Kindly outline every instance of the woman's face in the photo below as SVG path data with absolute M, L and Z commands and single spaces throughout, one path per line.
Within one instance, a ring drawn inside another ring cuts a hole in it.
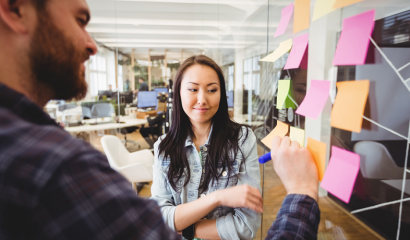
M 299 70 L 293 79 L 293 85 L 292 83 L 293 88 L 293 92 L 295 99 L 295 100 L 299 106 L 300 105 L 304 99 L 304 98 L 306 94 L 307 73 L 307 70 Z
M 293 79 L 292 88 L 295 99 L 295 100 L 299 106 L 300 106 L 306 95 L 307 72 L 307 71 L 308 70 L 298 70 L 297 73 Z M 300 116 L 300 126 L 303 130 L 305 127 L 305 118 L 304 116 Z
M 212 68 L 205 65 L 196 64 L 185 70 L 181 84 L 180 95 L 183 109 L 190 119 L 192 124 L 198 124 L 211 123 L 213 117 L 218 110 L 220 101 L 221 92 L 219 79 L 217 73 Z

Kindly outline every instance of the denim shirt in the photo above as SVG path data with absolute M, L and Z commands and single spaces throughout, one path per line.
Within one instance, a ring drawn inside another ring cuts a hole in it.
M 175 230 L 174 218 L 176 206 L 197 200 L 199 197 L 207 195 L 215 191 L 243 184 L 247 184 L 260 190 L 260 171 L 257 152 L 256 138 L 251 129 L 242 126 L 242 130 L 240 134 L 239 145 L 243 155 L 238 151 L 233 167 L 234 173 L 232 173 L 227 186 L 228 174 L 224 171 L 218 181 L 211 181 L 207 191 L 202 193 L 198 191 L 203 171 L 199 154 L 191 138 L 189 136 L 185 143 L 190 170 L 191 177 L 188 184 L 184 186 L 186 175 L 184 174 L 178 182 L 176 191 L 171 187 L 167 178 L 168 167 L 170 162 L 162 156 L 158 156 L 160 142 L 163 138 L 162 136 L 154 145 L 155 160 L 153 168 L 153 182 L 151 190 L 152 195 L 151 199 L 156 200 L 160 207 L 165 222 L 171 229 Z M 260 214 L 252 210 L 245 208 L 234 208 L 223 206 L 218 206 L 205 216 L 206 219 L 216 219 L 216 224 L 218 233 L 221 239 L 253 239 L 261 225 Z M 200 151 L 203 158 L 206 158 L 209 145 L 209 137 L 204 145 L 200 146 Z M 246 130 L 248 130 L 248 136 L 245 140 Z M 209 135 L 211 137 L 212 128 Z M 220 168 L 219 172 L 223 171 Z

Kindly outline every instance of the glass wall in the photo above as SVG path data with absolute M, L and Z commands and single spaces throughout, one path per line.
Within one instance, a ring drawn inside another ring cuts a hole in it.
M 270 151 L 260 142 L 276 125 L 278 120 L 305 131 L 305 143 L 309 137 L 327 144 L 326 162 L 329 161 L 331 146 L 338 146 L 361 155 L 361 165 L 359 174 L 349 205 L 320 188 L 320 197 L 328 196 L 331 202 L 360 220 L 374 236 L 389 239 L 408 239 L 410 235 L 409 204 L 410 184 L 403 185 L 403 179 L 409 182 L 404 174 L 407 169 L 409 125 L 409 90 L 410 66 L 404 67 L 410 60 L 408 50 L 410 46 L 410 2 L 406 0 L 364 0 L 352 5 L 334 10 L 319 19 L 310 22 L 309 28 L 294 33 L 294 18 L 292 17 L 284 34 L 273 38 L 280 21 L 282 9 L 295 1 L 291 0 L 243 0 L 239 1 L 219 0 L 196 1 L 174 0 L 149 1 L 139 0 L 127 1 L 87 0 L 92 12 L 92 19 L 87 29 L 99 45 L 99 53 L 90 59 L 87 66 L 87 77 L 89 85 L 88 101 L 99 99 L 99 91 L 108 90 L 110 85 L 115 95 L 116 113 L 127 115 L 125 109 L 135 102 L 135 94 L 131 102 L 121 101 L 120 94 L 134 91 L 140 87 L 139 78 L 144 78 L 151 90 L 168 85 L 168 79 L 173 79 L 181 62 L 192 55 L 204 54 L 215 60 L 223 69 L 227 90 L 233 92 L 233 117 L 236 122 L 250 126 L 257 137 L 258 156 Z M 332 62 L 344 19 L 372 9 L 376 11 L 376 24 L 372 37 L 380 50 L 370 43 L 367 63 L 360 66 L 333 66 Z M 330 127 L 330 116 L 336 93 L 336 81 L 369 79 L 371 83 L 366 115 L 372 122 L 364 121 L 362 132 L 357 134 Z M 265 211 L 261 217 L 261 227 L 255 239 L 264 239 L 279 209 L 286 192 L 270 163 L 260 166 Z M 308 54 L 306 58 L 306 66 L 290 70 L 283 70 L 290 53 L 285 54 L 274 62 L 259 61 L 277 49 L 280 43 L 307 33 L 309 34 Z M 304 98 L 312 80 L 326 80 L 331 82 L 330 96 L 321 115 L 316 119 L 306 118 L 295 113 Z M 278 81 L 290 78 L 290 99 L 282 110 L 276 108 Z M 328 222 L 338 223 L 338 215 L 323 213 L 319 231 L 324 237 L 329 231 Z M 312 18 L 317 0 L 310 0 L 310 20 Z M 344 229 L 345 236 L 355 240 L 355 235 L 348 229 Z M 325 207 L 328 201 L 321 197 L 320 205 Z M 376 150 L 378 157 L 371 155 Z

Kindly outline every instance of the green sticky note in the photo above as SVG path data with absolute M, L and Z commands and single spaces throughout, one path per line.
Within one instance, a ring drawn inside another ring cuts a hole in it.
M 291 89 L 292 89 L 290 86 L 289 90 L 288 95 L 285 101 L 285 108 L 287 109 L 289 108 L 296 109 L 296 106 L 293 101 L 289 98 L 289 96 L 294 100 L 295 100 L 294 96 Z
M 276 106 L 277 109 L 282 109 L 284 108 L 282 107 L 295 109 L 296 106 L 290 98 L 288 98 L 288 93 L 293 99 L 290 87 L 291 83 L 291 80 L 287 79 L 284 80 L 279 80 L 278 85 L 277 105 Z

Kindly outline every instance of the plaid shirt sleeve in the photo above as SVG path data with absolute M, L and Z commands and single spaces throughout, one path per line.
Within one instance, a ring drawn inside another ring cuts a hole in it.
M 275 221 L 269 230 L 266 240 L 293 239 L 307 240 L 308 239 L 317 239 L 317 233 L 320 220 L 320 211 L 317 202 L 307 195 L 302 195 L 292 194 L 285 197 L 280 210 Z
M 137 197 L 128 181 L 115 171 L 110 168 L 106 159 L 103 155 L 91 152 L 80 154 L 76 157 L 64 162 L 55 172 L 42 191 L 37 207 L 32 215 L 34 223 L 39 223 L 36 227 L 38 236 L 42 236 L 42 239 L 100 239 L 148 239 L 153 240 L 158 239 L 181 239 L 180 235 L 171 230 L 165 225 L 158 206 L 154 201 Z

